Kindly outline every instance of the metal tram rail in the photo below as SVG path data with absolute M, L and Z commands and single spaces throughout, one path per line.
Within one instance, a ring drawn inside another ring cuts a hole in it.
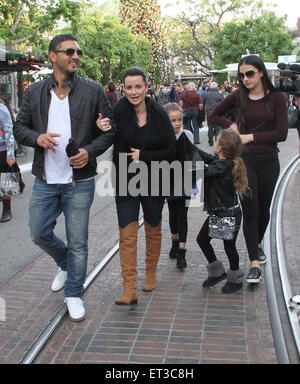
M 272 266 L 273 257 L 278 264 L 281 284 L 281 300 L 283 299 L 296 348 L 300 358 L 300 322 L 296 312 L 289 307 L 289 300 L 293 295 L 287 269 L 283 243 L 282 222 L 282 212 L 284 197 L 289 180 L 295 168 L 300 162 L 299 156 L 296 156 L 282 172 L 277 183 L 274 194 L 271 207 L 271 219 L 264 238 L 263 245 L 264 249 L 267 254 L 272 256 L 265 267 L 265 276 L 270 317 L 274 340 L 275 347 L 279 364 L 290 364 L 290 360 L 287 343 L 283 328 L 280 308 L 279 299 L 276 293 L 275 280 L 276 276 Z M 32 364 L 51 336 L 61 324 L 67 314 L 67 305 L 63 303 L 56 313 L 37 337 L 32 343 L 24 352 L 18 360 L 18 364 Z M 84 286 L 84 293 L 88 288 L 101 271 L 107 266 L 119 249 L 119 242 L 116 243 L 103 258 L 91 271 L 87 277 Z M 139 223 L 140 228 L 143 224 L 143 218 L 140 218 Z
M 17 363 L 20 364 L 29 364 L 33 363 L 36 358 L 51 336 L 61 324 L 67 314 L 67 308 L 66 304 L 62 304 L 53 317 L 28 348 L 24 352 L 20 357 Z M 84 286 L 84 294 L 90 286 L 94 280 L 104 269 L 109 263 L 115 255 L 119 250 L 119 240 L 114 245 L 98 263 L 94 267 L 88 275 L 85 281 Z M 139 220 L 139 228 L 143 225 L 144 221 L 142 216 Z
M 271 214 L 270 222 L 265 234 L 263 245 L 265 253 L 272 256 L 265 267 L 265 277 L 270 317 L 277 357 L 280 364 L 291 364 L 291 358 L 289 352 L 291 346 L 287 339 L 286 332 L 287 334 L 286 324 L 288 323 L 290 327 L 297 352 L 300 359 L 300 323 L 297 312 L 289 307 L 290 298 L 296 293 L 292 291 L 288 270 L 283 240 L 282 216 L 283 205 L 287 187 L 292 174 L 300 162 L 299 156 L 295 156 L 290 162 L 283 171 L 280 176 L 275 189 L 270 212 Z M 275 284 L 278 273 L 280 277 L 280 284 Z M 284 321 L 285 317 L 289 321 Z

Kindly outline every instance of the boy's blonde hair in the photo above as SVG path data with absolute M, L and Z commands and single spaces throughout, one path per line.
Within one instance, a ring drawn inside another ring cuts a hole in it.
M 172 103 L 167 103 L 164 107 L 166 111 L 168 114 L 175 111 L 179 111 L 179 112 L 183 113 L 183 111 L 181 107 L 176 103 L 174 102 L 170 102 Z

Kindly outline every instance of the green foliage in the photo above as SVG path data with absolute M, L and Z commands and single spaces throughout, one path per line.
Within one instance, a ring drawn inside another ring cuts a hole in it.
M 56 27 L 56 23 L 61 20 L 68 21 L 75 23 L 78 18 L 80 6 L 79 2 L 75 0 L 46 0 L 42 1 L 36 0 L 0 0 L 0 35 L 5 41 L 8 47 L 12 47 L 20 49 L 24 48 L 29 44 L 38 44 L 42 42 L 43 36 L 43 32 L 50 32 Z
M 217 32 L 212 42 L 215 49 L 214 64 L 214 68 L 219 69 L 224 68 L 226 64 L 238 62 L 243 54 L 246 54 L 247 48 L 250 53 L 258 53 L 263 60 L 267 62 L 277 62 L 278 56 L 291 54 L 293 48 L 293 44 L 290 35 L 285 29 L 284 22 L 284 18 L 277 18 L 274 12 L 265 12 L 262 16 L 255 18 L 246 18 L 243 20 L 235 20 L 224 24 L 221 30 Z
M 147 72 L 152 66 L 151 44 L 146 38 L 133 35 L 128 28 L 121 25 L 118 17 L 112 16 L 104 16 L 99 10 L 91 10 L 82 15 L 76 26 L 64 30 L 64 32 L 71 32 L 78 37 L 79 44 L 84 52 L 81 62 L 79 72 L 82 76 L 101 81 L 104 85 L 108 82 L 110 77 L 115 81 L 121 79 L 126 69 L 132 66 L 139 66 Z
M 166 34 L 168 41 L 168 47 L 173 53 L 178 62 L 182 64 L 181 70 L 190 70 L 197 65 L 201 66 L 205 72 L 213 67 L 213 63 L 215 54 L 215 48 L 212 42 L 216 36 L 222 29 L 222 24 L 225 17 L 240 17 L 246 13 L 248 15 L 259 14 L 262 6 L 260 0 L 186 0 L 184 11 L 174 19 L 166 18 L 165 22 L 166 26 Z

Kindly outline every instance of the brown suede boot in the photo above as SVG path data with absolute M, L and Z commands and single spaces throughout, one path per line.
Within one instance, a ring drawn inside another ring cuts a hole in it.
M 122 296 L 115 300 L 115 304 L 120 305 L 128 305 L 137 304 L 137 247 L 138 227 L 138 222 L 132 222 L 123 228 L 119 228 L 120 232 L 120 258 L 122 271 L 123 281 L 123 291 Z
M 149 292 L 156 288 L 156 275 L 157 265 L 160 257 L 161 245 L 162 234 L 161 233 L 161 229 L 162 221 L 157 226 L 153 227 L 149 225 L 146 221 L 144 221 L 146 244 L 146 276 L 144 284 L 143 291 Z
M 1 223 L 3 223 L 11 220 L 12 216 L 11 207 L 11 198 L 7 199 L 3 199 L 2 197 L 3 209 L 2 216 L 0 220 Z

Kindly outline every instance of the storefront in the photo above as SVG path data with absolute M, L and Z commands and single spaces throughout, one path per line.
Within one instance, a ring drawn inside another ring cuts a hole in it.
M 24 91 L 28 83 L 27 78 L 29 78 L 31 74 L 35 73 L 41 69 L 49 66 L 44 56 L 37 57 L 31 54 L 15 51 L 7 50 L 3 53 L 3 49 L 0 56 L 0 96 L 4 101 L 9 102 L 16 113 L 21 104 Z

